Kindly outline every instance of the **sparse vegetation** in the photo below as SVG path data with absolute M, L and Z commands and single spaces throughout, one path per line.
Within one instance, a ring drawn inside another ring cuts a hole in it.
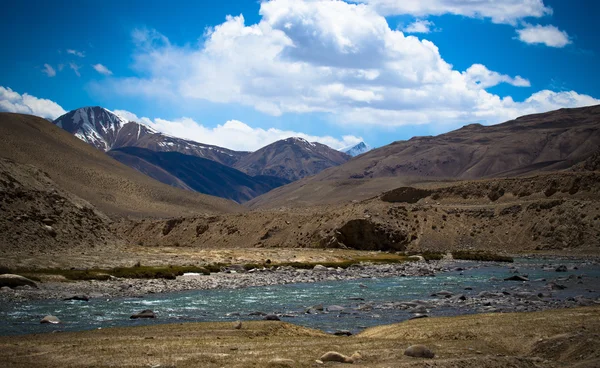
M 75 281 L 98 280 L 107 280 L 112 277 L 142 279 L 173 279 L 188 272 L 195 272 L 205 274 L 210 274 L 210 272 L 206 267 L 190 266 L 144 266 L 137 264 L 132 267 L 120 267 L 109 269 L 60 269 L 56 268 L 48 269 L 16 269 L 11 272 L 39 281 L 41 275 L 55 275 L 62 276 L 68 280 Z
M 454 259 L 465 260 L 477 261 L 488 262 L 513 262 L 513 257 L 501 255 L 488 252 L 468 251 L 453 251 L 452 255 Z

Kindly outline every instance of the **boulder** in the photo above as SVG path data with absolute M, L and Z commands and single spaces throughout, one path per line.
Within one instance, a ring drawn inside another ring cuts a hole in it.
M 566 272 L 568 271 L 566 266 L 565 265 L 561 265 L 559 266 L 554 270 L 557 272 Z
M 84 301 L 89 301 L 89 297 L 85 295 L 74 295 L 67 297 L 62 300 L 69 301 L 67 300 Z
M 328 271 L 328 268 L 322 265 L 318 264 L 313 267 L 314 272 L 315 271 Z
M 51 315 L 47 315 L 41 320 L 40 321 L 41 324 L 58 324 L 62 322 L 55 316 Z
M 8 287 L 13 288 L 21 286 L 28 286 L 32 287 L 37 288 L 37 284 L 34 281 L 22 276 L 14 274 L 2 274 L 0 277 L 0 287 Z
M 351 364 L 360 359 L 361 357 L 360 353 L 356 352 L 351 356 L 347 356 L 343 354 L 333 351 L 329 351 L 321 356 L 319 359 L 320 361 L 325 362 L 331 361 L 334 362 L 348 363 Z
M 529 281 L 529 279 L 527 277 L 519 275 L 515 275 L 504 279 L 506 281 L 520 281 L 522 282 Z
M 432 359 L 435 355 L 432 351 L 425 346 L 423 345 L 413 345 L 409 347 L 404 351 L 404 355 L 412 357 L 423 358 L 427 358 Z
M 241 321 L 237 321 L 238 322 L 235 322 L 233 327 L 235 328 L 233 329 L 241 329 L 242 327 L 242 323 Z
M 273 314 L 267 314 L 263 319 L 267 321 L 280 321 L 280 319 L 277 315 Z
M 132 315 L 133 316 L 130 316 L 131 319 L 150 318 L 156 318 L 156 314 L 151 310 L 144 310 L 140 312 Z
M 283 368 L 292 367 L 295 365 L 295 361 L 290 359 L 278 358 L 273 358 L 275 359 L 271 359 L 267 364 L 267 367 L 272 368 Z
M 348 330 L 338 330 L 333 333 L 336 336 L 350 336 L 353 334 Z

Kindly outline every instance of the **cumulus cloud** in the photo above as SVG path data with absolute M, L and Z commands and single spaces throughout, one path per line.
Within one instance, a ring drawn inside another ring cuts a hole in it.
M 531 85 L 529 81 L 520 76 L 512 77 L 488 70 L 483 64 L 474 64 L 462 73 L 468 82 L 473 86 L 478 86 L 482 88 L 487 88 L 495 86 L 501 83 L 507 83 L 517 87 L 530 87 Z
M 113 74 L 107 67 L 99 63 L 91 66 L 99 73 L 106 76 L 109 76 Z
M 7 87 L 0 86 L 0 111 L 29 114 L 51 119 L 55 119 L 60 116 L 67 112 L 59 105 L 51 100 L 38 98 L 30 95 L 26 93 L 20 94 Z
M 135 51 L 133 69 L 143 76 L 109 80 L 98 86 L 108 93 L 119 93 L 163 100 L 169 98 L 180 103 L 192 103 L 197 99 L 220 103 L 234 103 L 250 106 L 263 113 L 276 116 L 288 113 L 323 113 L 342 124 L 369 124 L 385 126 L 397 126 L 411 124 L 436 124 L 452 122 L 497 122 L 501 119 L 509 119 L 548 106 L 562 107 L 582 106 L 598 100 L 572 92 L 569 99 L 546 93 L 530 96 L 549 100 L 547 104 L 514 101 L 509 97 L 502 98 L 487 91 L 489 87 L 504 83 L 519 87 L 527 87 L 531 84 L 524 77 L 507 75 L 476 64 L 464 71 L 456 70 L 444 60 L 435 44 L 390 28 L 385 18 L 370 5 L 333 1 L 270 0 L 261 3 L 260 11 L 261 19 L 258 23 L 247 25 L 243 16 L 227 17 L 224 22 L 206 31 L 203 42 L 196 45 L 177 46 L 155 30 L 141 29 L 134 32 Z
M 541 17 L 547 15 L 552 14 L 552 9 L 544 5 L 543 0 L 427 0 L 351 0 L 354 2 L 367 4 L 375 9 L 382 15 L 411 15 L 419 17 L 448 14 L 458 15 L 475 18 L 489 18 L 495 23 L 516 24 L 518 20 L 528 17 Z
M 74 55 L 81 58 L 85 57 L 85 53 L 82 51 L 80 51 L 72 49 L 68 49 L 65 51 L 69 54 Z
M 561 48 L 571 43 L 570 39 L 567 32 L 559 30 L 557 27 L 550 25 L 545 26 L 539 25 L 531 25 L 527 24 L 525 28 L 517 30 L 518 38 L 521 41 L 528 44 L 543 44 L 549 47 Z
M 56 70 L 50 65 L 46 63 L 43 68 L 42 71 L 44 73 L 49 77 L 53 77 L 56 76 Z
M 152 119 L 137 116 L 133 113 L 125 110 L 114 110 L 115 113 L 129 121 L 136 121 L 147 125 L 163 133 L 204 143 L 242 151 L 253 151 L 279 140 L 291 137 L 300 137 L 312 142 L 319 142 L 335 149 L 339 149 L 360 143 L 363 138 L 350 135 L 346 135 L 339 138 L 328 136 L 318 136 L 310 135 L 300 132 L 271 128 L 267 129 L 259 128 L 254 128 L 238 120 L 230 120 L 221 125 L 212 128 L 204 126 L 190 118 L 182 118 L 172 121 L 158 118 Z
M 426 20 L 421 20 L 417 19 L 412 23 L 403 28 L 403 31 L 407 33 L 429 33 L 432 31 L 431 27 L 434 26 L 434 23 L 430 21 Z

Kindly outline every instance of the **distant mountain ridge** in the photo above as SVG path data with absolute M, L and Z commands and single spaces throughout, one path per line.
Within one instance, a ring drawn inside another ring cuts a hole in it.
M 144 124 L 129 121 L 102 107 L 96 106 L 73 110 L 52 122 L 87 143 L 105 152 L 122 163 L 157 180 L 175 187 L 234 200 L 240 203 L 245 202 L 272 189 L 301 178 L 316 174 L 325 169 L 345 162 L 351 157 L 320 143 L 311 143 L 301 138 L 290 138 L 275 142 L 255 152 L 241 152 L 175 137 L 161 133 Z
M 233 200 L 239 203 L 245 202 L 272 189 L 290 183 L 282 178 L 263 176 L 250 176 L 240 171 L 210 160 L 177 152 L 160 152 L 138 147 L 124 147 L 110 150 L 107 154 L 120 162 L 164 183 L 177 187 Z
M 302 138 L 297 137 L 293 137 L 275 142 L 245 156 L 236 163 L 234 167 L 252 176 L 259 175 L 265 175 L 278 177 L 293 181 L 306 177 L 314 175 L 328 168 L 340 165 L 349 160 L 351 156 L 333 149 L 323 144 L 315 142 L 309 142 Z
M 359 155 L 367 152 L 371 150 L 371 147 L 369 146 L 364 142 L 361 142 L 351 147 L 347 147 L 341 150 L 343 152 L 353 157 L 355 157 Z
M 102 107 L 96 106 L 94 107 L 85 107 L 74 110 L 56 119 L 53 123 L 95 147 L 106 152 L 110 150 L 125 147 L 137 147 L 144 148 L 159 152 L 176 152 L 208 159 L 230 166 L 237 162 L 242 157 L 248 154 L 248 152 L 241 152 L 170 136 L 159 132 L 146 125 L 129 121 Z
M 600 144 L 600 105 L 587 107 L 566 109 L 525 116 L 500 124 L 489 126 L 474 124 L 467 125 L 457 130 L 436 136 L 415 137 L 405 141 L 398 141 L 370 151 L 355 158 L 344 164 L 297 182 L 282 187 L 252 200 L 250 204 L 251 208 L 337 203 L 367 198 L 404 185 L 443 180 L 468 180 L 495 177 L 506 177 L 536 174 L 567 169 L 585 161 L 597 151 Z

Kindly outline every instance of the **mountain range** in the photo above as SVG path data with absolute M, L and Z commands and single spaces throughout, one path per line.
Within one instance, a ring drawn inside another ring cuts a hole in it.
M 249 204 L 250 208 L 331 203 L 340 203 L 368 198 L 403 185 L 412 185 L 416 183 L 441 182 L 497 177 L 519 176 L 566 169 L 584 161 L 600 148 L 600 105 L 588 107 L 569 109 L 562 109 L 546 113 L 525 116 L 498 125 L 486 126 L 472 124 L 438 136 L 415 137 L 405 141 L 397 141 L 359 156 L 342 165 L 274 190 L 258 198 L 253 199 Z
M 291 138 L 275 142 L 255 152 L 242 152 L 175 137 L 161 133 L 146 125 L 126 120 L 107 109 L 96 106 L 82 108 L 71 111 L 55 120 L 54 124 L 123 163 L 161 182 L 184 189 L 235 200 L 241 203 L 295 180 L 316 174 L 327 168 L 339 165 L 349 160 L 350 156 L 319 143 L 310 143 L 301 138 Z

